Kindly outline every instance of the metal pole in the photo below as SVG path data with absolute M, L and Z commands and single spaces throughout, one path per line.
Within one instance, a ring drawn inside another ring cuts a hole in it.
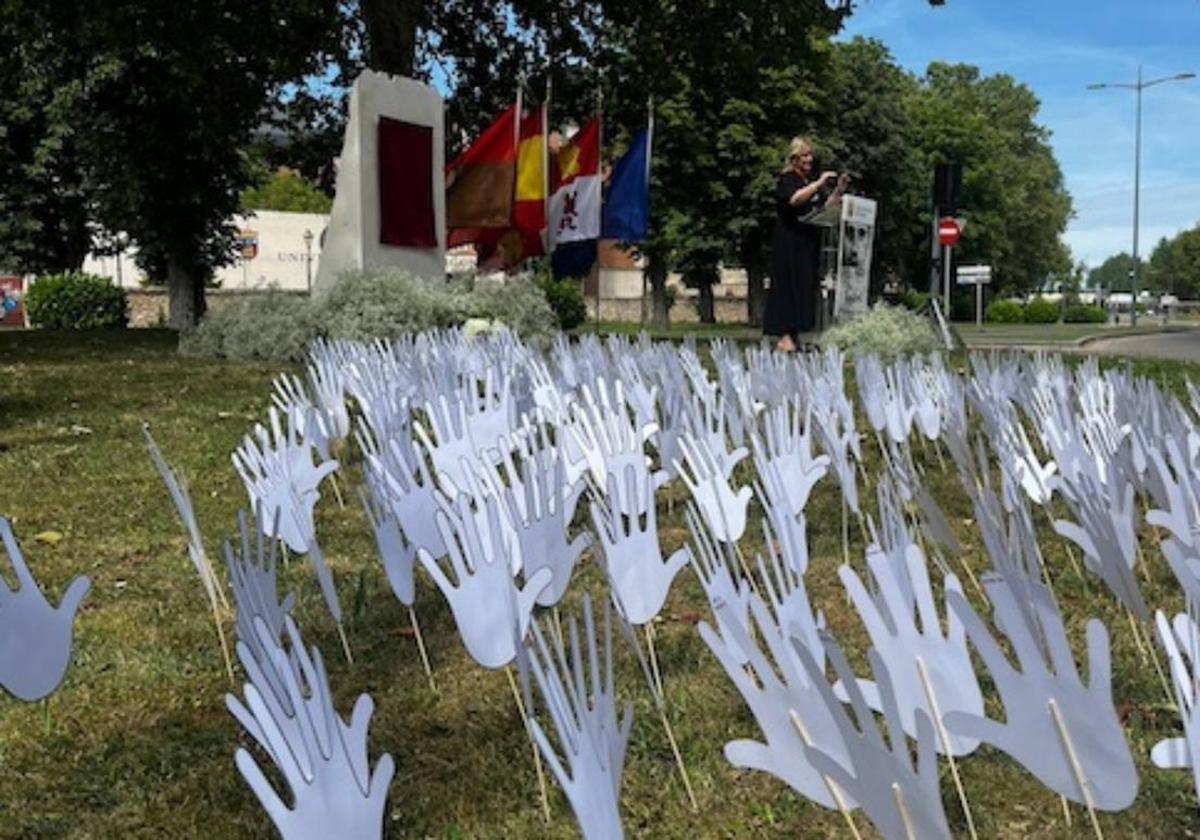
M 1136 113 L 1134 210 L 1133 225 L 1133 268 L 1131 326 L 1137 327 L 1137 312 L 1140 266 L 1139 265 L 1139 222 L 1140 200 L 1140 165 L 1143 81 L 1142 67 L 1139 63 L 1136 92 L 1137 96 Z
M 976 284 L 976 323 L 977 327 L 981 327 L 982 323 L 982 318 L 983 308 L 982 304 L 983 294 L 983 284 L 977 281 Z
M 943 279 L 944 301 L 944 315 L 947 320 L 951 320 L 951 246 L 944 246 L 942 250 L 943 260 Z

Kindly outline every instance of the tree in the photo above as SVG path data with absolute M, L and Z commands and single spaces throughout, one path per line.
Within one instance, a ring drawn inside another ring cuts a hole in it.
M 54 203 L 77 210 L 67 223 L 71 253 L 59 262 L 81 262 L 95 230 L 104 238 L 121 231 L 138 247 L 140 265 L 153 277 L 167 279 L 171 326 L 192 325 L 204 311 L 204 284 L 214 267 L 234 258 L 235 232 L 230 221 L 253 174 L 246 149 L 255 130 L 279 98 L 283 86 L 321 67 L 340 35 L 336 0 L 214 0 L 174 4 L 168 15 L 152 0 L 131 0 L 118 4 L 1 0 L 5 33 L 30 53 L 25 71 L 41 85 L 22 88 L 16 116 L 30 136 L 0 152 L 0 160 L 31 148 L 34 167 L 26 162 L 12 193 L 48 196 L 39 210 Z M 47 99 L 58 107 L 42 119 L 22 118 L 21 108 L 41 108 Z M 54 235 L 44 213 L 32 229 Z M 5 72 L 3 88 L 12 88 L 12 78 Z
M 268 210 L 288 212 L 329 213 L 332 202 L 331 198 L 308 182 L 296 171 L 282 167 L 262 180 L 259 184 L 244 191 L 241 197 L 241 206 L 245 211 Z
M 1131 280 L 1134 263 L 1132 256 L 1124 251 L 1108 258 L 1099 266 L 1089 272 L 1087 285 L 1091 289 L 1101 291 L 1105 294 L 1115 292 L 1130 292 L 1132 288 Z M 1145 266 L 1143 261 L 1140 272 L 1144 276 Z
M 817 138 L 829 163 L 844 171 L 858 173 L 850 188 L 854 193 L 877 199 L 880 207 L 875 235 L 877 245 L 873 266 L 873 276 L 917 277 L 928 249 L 929 221 L 929 174 L 926 155 L 917 145 L 910 102 L 921 93 L 918 80 L 897 65 L 886 47 L 880 41 L 859 38 L 835 45 L 831 67 L 824 88 L 829 91 L 830 107 L 821 110 Z
M 923 172 L 930 174 L 936 161 L 957 161 L 963 165 L 962 207 L 968 220 L 957 255 L 961 262 L 979 261 L 992 264 L 996 283 L 1022 292 L 1039 288 L 1048 277 L 1070 272 L 1070 254 L 1061 238 L 1073 209 L 1049 141 L 1051 133 L 1035 121 L 1040 105 L 1033 92 L 1007 75 L 984 77 L 971 65 L 931 64 L 910 104 L 915 144 L 924 158 Z M 927 230 L 930 223 L 927 203 L 921 219 Z
M 0 65 L 0 269 L 29 273 L 51 273 L 79 269 L 92 245 L 93 236 L 77 150 L 78 135 L 73 119 L 84 92 L 79 80 L 87 57 L 80 30 L 64 19 L 62 26 L 46 28 L 29 26 L 27 6 L 0 2 L 0 42 L 6 45 Z
M 1170 292 L 1181 298 L 1195 298 L 1200 295 L 1200 224 L 1192 229 L 1184 231 L 1169 239 L 1164 237 L 1152 251 L 1145 275 L 1145 287 Z

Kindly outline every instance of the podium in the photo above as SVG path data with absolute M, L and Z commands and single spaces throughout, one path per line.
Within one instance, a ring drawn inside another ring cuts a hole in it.
M 816 299 L 816 330 L 821 333 L 832 324 L 834 299 L 833 294 L 836 281 L 842 211 L 841 202 L 812 212 L 800 218 L 801 222 L 821 229 L 820 255 L 818 265 Z

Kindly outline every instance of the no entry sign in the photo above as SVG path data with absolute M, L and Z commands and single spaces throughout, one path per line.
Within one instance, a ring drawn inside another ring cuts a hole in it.
M 939 220 L 938 233 L 940 243 L 945 246 L 952 246 L 956 245 L 960 237 L 961 231 L 958 222 L 954 218 L 946 217 Z

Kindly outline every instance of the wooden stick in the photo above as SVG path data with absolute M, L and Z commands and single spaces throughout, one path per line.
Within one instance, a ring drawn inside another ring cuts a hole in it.
M 1071 815 L 1069 803 L 1065 796 L 1060 795 L 1060 800 L 1064 815 L 1066 825 L 1068 828 L 1072 827 L 1073 823 Z
M 693 812 L 698 813 L 698 804 L 672 728 L 666 713 L 666 703 L 661 674 L 654 644 L 651 624 L 647 623 L 644 627 L 648 648 L 652 678 L 654 682 L 651 686 L 652 692 L 655 696 L 655 702 L 685 788 Z
M 549 824 L 551 816 L 545 777 L 536 740 L 534 737 L 530 720 L 514 677 L 512 667 L 508 665 L 505 669 L 511 691 L 522 719 L 532 749 L 544 821 Z
M 904 825 L 907 840 L 917 840 L 912 824 L 910 815 L 903 797 L 901 789 L 898 783 L 893 782 L 891 786 L 896 803 Z
M 948 735 L 943 724 L 933 685 L 923 658 L 918 655 L 916 662 L 918 670 L 932 713 L 936 730 L 941 741 L 948 760 L 953 780 L 965 814 L 970 835 L 973 840 L 979 840 L 973 818 L 959 773 Z
M 849 534 L 848 521 L 847 504 L 843 488 L 842 501 L 842 532 L 843 554 L 844 564 L 849 565 L 850 561 L 848 541 L 848 532 Z
M 220 601 L 223 608 L 228 611 L 230 606 L 223 589 L 211 565 L 206 556 L 204 557 L 204 566 L 212 589 L 216 594 Z
M 437 687 L 435 683 L 419 623 L 413 607 L 409 606 L 408 611 L 411 623 L 413 627 L 415 639 L 422 662 L 425 673 L 429 682 L 430 687 L 433 692 L 437 694 Z
M 739 564 L 741 571 L 745 578 L 749 583 L 752 589 L 754 589 L 754 579 L 750 572 L 748 564 L 740 547 L 737 541 L 733 541 L 734 552 Z
M 353 660 L 348 643 L 344 628 L 341 622 L 337 622 L 337 628 L 343 651 L 348 663 L 353 665 Z
M 1103 840 L 1103 836 L 1095 810 L 1093 798 L 1069 734 L 1062 718 L 1055 699 L 1051 698 L 1048 702 L 1049 709 L 1058 731 L 1078 785 L 1083 795 L 1097 840 Z
M 1126 609 L 1126 614 L 1131 627 L 1132 634 L 1143 666 L 1148 663 L 1148 657 L 1135 618 L 1131 610 Z
M 345 510 L 345 504 L 336 475 L 330 473 L 329 477 L 331 481 L 335 498 L 341 510 Z
M 644 627 L 644 632 L 646 637 L 651 671 L 654 682 L 652 686 L 660 703 L 665 706 L 666 702 L 662 679 L 653 638 L 652 624 L 649 621 Z
M 225 636 L 216 601 L 210 598 L 214 621 L 219 639 L 228 676 L 232 685 L 236 686 L 236 681 L 232 667 L 230 654 L 226 637 Z
M 852 835 L 857 840 L 862 840 L 851 813 L 839 788 L 830 777 L 822 774 L 822 778 L 825 783 L 839 810 L 843 816 Z M 795 709 L 789 709 L 789 715 L 794 727 L 807 747 L 812 747 L 813 743 Z
M 697 801 L 673 731 L 666 713 L 665 704 L 657 703 L 658 710 L 677 765 L 680 772 L 693 813 L 698 813 L 699 809 Z

